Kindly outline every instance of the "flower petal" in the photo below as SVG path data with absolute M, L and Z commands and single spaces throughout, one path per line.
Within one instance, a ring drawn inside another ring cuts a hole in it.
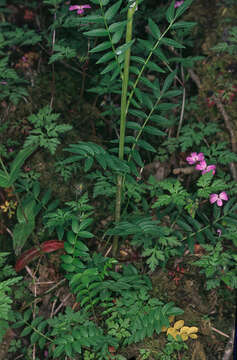
M 79 5 L 73 5 L 69 7 L 69 11 L 77 10 L 81 8 L 80 7 Z
M 195 166 L 197 167 L 194 167 L 198 170 L 205 170 L 207 166 L 206 161 L 204 160 L 203 161 L 199 161 L 201 162 Z
M 210 197 L 210 203 L 212 203 L 212 204 L 217 201 L 218 197 L 218 195 L 216 194 L 211 194 Z
M 217 205 L 220 206 L 224 205 L 223 204 L 223 201 L 218 197 L 217 201 Z
M 184 323 L 184 321 L 182 320 L 178 320 L 180 321 L 176 321 L 173 327 L 175 328 L 173 329 L 179 329 L 183 327 Z
M 219 198 L 226 201 L 228 200 L 228 196 L 227 196 L 226 192 L 222 191 L 224 192 L 222 192 L 219 194 Z
M 202 153 L 200 153 L 196 156 L 198 157 L 198 161 L 204 161 L 204 154 Z
M 195 326 L 189 328 L 189 334 L 192 333 L 197 333 L 198 331 L 198 327 L 193 327 Z

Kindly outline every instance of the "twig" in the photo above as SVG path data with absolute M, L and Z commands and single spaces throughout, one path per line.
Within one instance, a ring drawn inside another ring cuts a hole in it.
M 64 299 L 63 299 L 61 303 L 54 312 L 53 315 L 54 317 L 56 315 L 61 308 L 63 305 L 64 307 L 65 302 L 73 295 L 70 293 L 69 294 L 68 293 Z
M 219 334 L 228 338 L 230 338 L 230 336 L 217 329 L 213 327 L 211 327 L 211 329 Z
M 232 332 L 228 342 L 227 342 L 223 356 L 222 360 L 230 360 L 233 352 L 234 335 L 235 331 L 234 326 L 233 327 Z
M 180 133 L 180 131 L 182 127 L 184 115 L 185 106 L 186 94 L 185 84 L 184 80 L 185 82 L 184 76 L 183 65 L 181 68 L 182 81 L 183 85 L 183 91 L 182 102 L 182 106 L 181 110 L 179 123 L 178 126 L 177 133 L 176 137 L 178 138 Z
M 177 175 L 181 173 L 188 175 L 186 174 L 190 174 L 196 171 L 195 168 L 196 167 L 186 167 L 182 168 L 177 168 L 173 169 L 173 174 L 175 175 Z

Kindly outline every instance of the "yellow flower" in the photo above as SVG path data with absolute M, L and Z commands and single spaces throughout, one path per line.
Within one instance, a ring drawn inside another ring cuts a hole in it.
M 174 321 L 175 317 L 173 314 L 172 316 L 168 316 L 170 317 L 168 318 L 170 323 L 172 323 Z M 166 326 L 162 326 L 161 332 L 166 332 L 168 328 Z
M 180 330 L 180 335 L 183 341 L 184 341 L 188 340 L 189 337 L 193 339 L 197 339 L 198 336 L 194 333 L 198 332 L 198 328 L 197 327 L 193 327 L 183 326 Z
M 183 327 L 184 325 L 184 321 L 182 320 L 178 320 L 180 321 L 175 322 L 174 327 L 175 329 L 179 329 Z
M 174 323 L 173 327 L 169 327 L 168 329 L 164 326 L 163 328 L 162 326 L 162 331 L 167 333 L 167 336 L 170 335 L 176 340 L 177 339 L 177 335 L 179 335 L 183 341 L 187 341 L 189 339 L 187 338 L 197 339 L 198 337 L 196 333 L 198 332 L 198 328 L 196 327 L 192 327 L 184 326 L 184 322 L 183 320 L 179 320 Z
M 175 328 L 171 327 L 169 329 L 168 327 L 167 334 L 168 336 L 170 334 L 175 340 L 178 334 L 179 336 L 179 333 Z

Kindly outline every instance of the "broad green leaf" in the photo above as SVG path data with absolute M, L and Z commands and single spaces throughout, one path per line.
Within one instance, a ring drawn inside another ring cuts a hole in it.
M 27 203 L 23 202 L 21 205 L 18 205 L 17 210 L 17 219 L 19 223 L 25 223 L 29 221 L 34 221 L 35 216 L 36 202 L 34 199 L 32 200 L 25 202 Z
M 132 153 L 132 157 L 137 164 L 142 168 L 144 167 L 144 164 L 139 153 L 135 148 Z
M 163 95 L 167 89 L 168 91 L 168 89 L 171 85 L 177 73 L 177 71 L 175 70 L 166 77 L 166 78 L 162 89 Z
M 163 73 L 167 72 L 155 63 L 150 61 L 149 61 L 147 65 L 147 68 L 151 69 L 150 70 L 162 73 Z
M 5 171 L 4 173 L 1 169 L 0 172 L 0 187 L 7 188 L 11 186 L 10 183 L 10 178 L 9 174 L 5 174 Z
M 148 25 L 149 29 L 151 32 L 151 33 L 154 37 L 154 38 L 158 39 L 159 38 L 161 34 L 159 28 L 155 22 L 150 18 L 148 20 Z
M 141 77 L 140 81 L 146 85 L 148 87 L 154 90 L 156 90 L 156 87 L 151 81 L 144 77 Z
M 33 193 L 35 198 L 37 198 L 39 196 L 40 192 L 40 186 L 39 182 L 36 181 L 33 186 Z
M 164 132 L 152 126 L 147 125 L 144 129 L 143 131 L 148 133 L 149 134 L 157 136 L 164 136 L 168 135 Z
M 162 44 L 176 48 L 185 48 L 185 46 L 179 43 L 172 39 L 165 37 L 163 37 L 160 42 Z
M 141 125 L 136 122 L 128 121 L 126 125 L 127 128 L 135 130 L 139 130 L 141 129 Z
M 83 33 L 85 35 L 93 37 L 101 37 L 108 36 L 108 31 L 105 29 L 92 29 L 94 30 L 90 30 Z
M 10 172 L 9 176 L 10 186 L 14 183 L 18 176 L 20 171 L 21 166 L 22 166 L 27 158 L 36 150 L 37 146 L 30 146 L 20 150 L 13 162 L 11 163 L 10 168 Z
M 78 234 L 79 237 L 86 238 L 92 238 L 95 236 L 93 234 L 87 231 L 80 231 Z
M 171 28 L 174 29 L 180 29 L 178 28 L 188 29 L 193 27 L 197 25 L 197 23 L 195 22 L 188 22 L 184 21 L 180 21 L 175 23 L 174 23 Z
M 118 1 L 108 9 L 105 13 L 105 19 L 108 21 L 112 20 L 112 19 L 117 13 L 121 5 L 122 1 L 123 0 L 120 0 Z
M 111 39 L 113 44 L 117 44 L 121 39 L 123 35 L 124 30 L 125 29 L 121 28 L 115 32 L 112 37 L 112 39 Z
M 193 0 L 185 0 L 183 4 L 179 7 L 178 7 L 176 11 L 175 16 L 176 19 L 180 16 L 188 9 L 191 4 L 192 4 Z
M 174 7 L 175 1 L 173 0 L 166 12 L 166 18 L 169 23 L 171 23 L 174 19 L 175 9 Z
M 115 61 L 113 61 L 107 65 L 103 71 L 101 71 L 101 73 L 102 75 L 107 73 L 109 72 L 118 66 L 117 62 Z
M 122 22 L 117 22 L 110 25 L 109 27 L 109 31 L 112 32 L 121 31 L 119 30 L 124 29 L 127 23 L 127 21 L 120 21 Z
M 156 48 L 153 53 L 164 62 L 168 64 L 169 62 L 169 61 L 166 57 L 163 52 L 160 48 Z
M 95 63 L 98 64 L 109 61 L 110 60 L 115 57 L 114 53 L 112 52 L 108 52 L 102 56 L 102 57 Z
M 34 330 L 30 327 L 25 327 L 23 331 L 21 332 L 20 337 L 23 337 L 28 335 Z
M 174 120 L 169 120 L 166 118 L 162 116 L 155 114 L 150 117 L 150 120 L 158 124 L 159 126 L 167 128 L 165 127 L 172 127 L 174 124 Z
M 20 223 L 15 225 L 13 232 L 13 247 L 16 255 L 18 255 L 25 244 L 27 240 L 32 233 L 35 227 L 35 222 L 33 221 L 29 221 L 31 222 L 24 223 Z
M 90 170 L 91 166 L 92 166 L 94 161 L 93 157 L 88 157 L 85 161 L 84 167 L 84 171 L 86 172 Z
M 164 111 L 171 110 L 177 107 L 179 104 L 165 103 L 160 103 L 162 104 L 158 104 L 157 109 L 161 111 Z
M 127 49 L 131 47 L 135 40 L 134 38 L 133 40 L 129 41 L 129 42 L 122 45 L 118 47 L 115 51 L 117 55 L 119 55 L 125 52 L 126 52 Z
M 148 151 L 154 152 L 155 153 L 157 152 L 155 148 L 146 141 L 144 140 L 139 139 L 141 140 L 137 140 L 139 141 L 137 142 L 139 146 L 143 148 Z
M 111 48 L 111 43 L 110 41 L 106 41 L 98 45 L 94 48 L 89 51 L 90 53 L 94 53 L 106 50 L 110 48 Z
M 142 58 L 137 56 L 131 56 L 131 60 L 132 60 L 141 64 L 144 64 L 145 62 L 146 61 Z
M 112 0 L 100 0 L 103 6 L 105 6 Z
M 133 109 L 129 109 L 128 112 L 134 116 L 138 117 L 139 118 L 144 118 L 144 120 L 147 116 L 146 113 L 140 110 Z

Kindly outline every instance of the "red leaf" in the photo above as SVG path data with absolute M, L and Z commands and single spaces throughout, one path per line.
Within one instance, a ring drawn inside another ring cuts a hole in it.
M 43 242 L 39 247 L 34 247 L 24 252 L 18 259 L 16 263 L 15 268 L 16 272 L 18 272 L 22 270 L 25 266 L 38 257 L 44 253 L 48 253 L 64 248 L 64 243 L 63 241 L 53 240 Z

